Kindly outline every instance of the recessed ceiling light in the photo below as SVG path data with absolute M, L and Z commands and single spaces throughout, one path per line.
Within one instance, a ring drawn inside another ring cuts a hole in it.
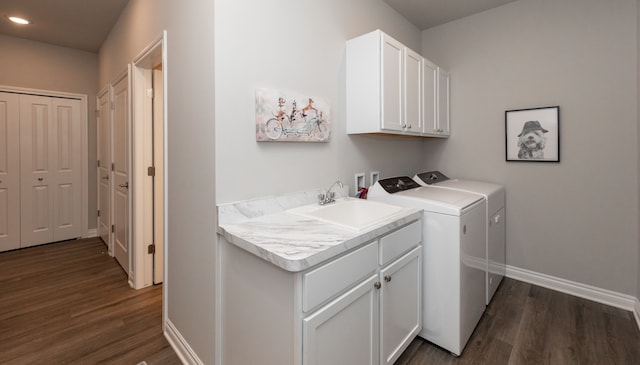
M 31 23 L 27 20 L 23 18 L 13 16 L 9 16 L 8 19 L 15 23 L 20 24 L 26 25 Z

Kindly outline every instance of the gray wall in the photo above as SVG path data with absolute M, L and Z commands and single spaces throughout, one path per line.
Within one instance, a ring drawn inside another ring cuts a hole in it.
M 507 191 L 508 233 L 507 265 L 632 295 L 637 293 L 638 259 L 638 185 L 637 0 L 521 0 L 422 32 L 422 54 L 451 71 L 452 137 L 447 141 L 428 141 L 424 143 L 425 169 L 440 169 L 452 176 L 486 180 L 505 184 Z M 561 159 L 560 164 L 505 162 L 504 110 L 560 105 Z
M 97 221 L 96 168 L 96 119 L 94 111 L 96 104 L 96 91 L 98 83 L 98 59 L 97 54 L 18 38 L 0 35 L 0 49 L 2 53 L 0 60 L 0 85 L 75 93 L 87 95 L 88 121 L 88 164 L 85 168 L 88 176 L 88 229 L 95 229 Z
M 167 163 L 168 181 L 168 207 L 167 268 L 167 316 L 205 364 L 212 364 L 214 360 L 214 284 L 216 232 L 214 144 L 214 25 L 213 1 L 207 0 L 191 0 L 187 2 L 168 0 L 131 0 L 99 52 L 100 68 L 100 87 L 104 86 L 126 67 L 138 53 L 166 29 L 168 34 L 167 65 L 168 129 Z
M 392 137 L 350 136 L 346 134 L 345 75 L 345 40 L 379 28 L 415 50 L 420 50 L 420 31 L 380 0 L 331 0 L 315 4 L 293 0 L 269 1 L 253 1 L 248 10 L 247 3 L 231 0 L 215 1 L 216 51 L 216 191 L 218 203 L 224 203 L 255 197 L 314 188 L 325 188 L 339 177 L 354 190 L 354 173 L 365 172 L 368 182 L 370 170 L 379 170 L 382 177 L 413 173 L 422 165 L 422 140 Z M 255 90 L 256 86 L 310 95 L 327 99 L 331 106 L 332 133 L 328 143 L 255 142 Z

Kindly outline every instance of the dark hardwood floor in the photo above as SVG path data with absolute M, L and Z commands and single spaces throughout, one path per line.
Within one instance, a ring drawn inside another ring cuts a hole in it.
M 151 365 L 158 364 L 169 365 L 182 364 L 162 334 L 162 286 L 158 285 L 140 290 L 134 290 L 129 287 L 125 273 L 106 251 L 106 247 L 99 238 L 69 241 L 0 253 L 0 364 L 24 365 L 29 364 L 113 364 L 134 365 L 144 361 Z
M 112 364 L 135 365 L 144 360 L 150 365 L 173 365 L 181 363 L 162 334 L 161 321 L 162 286 L 156 286 L 137 291 L 129 288 L 124 272 L 106 252 L 106 248 L 98 238 L 57 243 L 9 252 L 0 253 L 0 364 Z M 640 364 L 640 333 L 632 313 L 511 279 L 505 279 L 459 358 L 432 344 L 417 337 L 395 365 L 486 364 L 581 364 Z
M 640 334 L 633 313 L 562 293 L 506 278 L 501 285 L 460 357 L 451 356 L 447 351 L 417 337 L 395 365 L 411 365 L 470 364 L 478 365 L 527 364 L 563 364 L 633 365 L 640 364 Z

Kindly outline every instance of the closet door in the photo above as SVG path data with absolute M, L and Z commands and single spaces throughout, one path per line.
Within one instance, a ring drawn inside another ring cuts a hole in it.
M 82 205 L 81 145 L 80 122 L 80 100 L 72 99 L 52 98 L 53 110 L 53 137 L 55 141 L 52 145 L 55 149 L 49 152 L 55 159 L 53 166 L 56 179 L 53 188 L 53 219 L 54 235 L 53 240 L 57 241 L 81 237 Z
M 19 94 L 0 92 L 0 147 L 0 182 L 0 252 L 20 248 L 20 171 L 19 158 L 20 154 L 19 141 Z
M 39 244 L 74 238 L 81 236 L 81 220 L 82 196 L 81 165 L 80 100 L 27 95 L 20 95 L 20 159 L 21 181 L 20 205 L 21 247 L 27 247 Z
M 53 115 L 51 98 L 31 95 L 20 95 L 20 133 L 21 195 L 21 246 L 26 247 L 49 242 L 53 242 L 53 222 L 52 209 L 53 197 L 52 188 L 57 183 L 53 174 L 55 159 L 51 151 L 55 151 L 55 139 L 53 135 Z

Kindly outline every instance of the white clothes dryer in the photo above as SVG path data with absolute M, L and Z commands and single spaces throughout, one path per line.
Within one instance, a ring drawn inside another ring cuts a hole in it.
M 422 187 L 409 177 L 404 176 L 379 180 L 368 190 L 368 199 L 405 207 L 423 209 L 423 266 L 422 285 L 423 305 L 422 318 L 423 328 L 419 336 L 449 351 L 455 355 L 460 355 L 485 310 L 485 248 L 486 226 L 485 222 L 486 202 L 481 195 L 453 190 Z
M 423 186 L 443 188 L 475 193 L 482 195 L 487 202 L 486 222 L 487 226 L 486 251 L 487 262 L 486 277 L 486 304 L 488 305 L 493 297 L 506 272 L 506 212 L 505 208 L 506 198 L 505 190 L 503 186 L 496 184 L 472 180 L 454 179 L 449 178 L 439 171 L 430 171 L 415 175 L 414 180 Z

